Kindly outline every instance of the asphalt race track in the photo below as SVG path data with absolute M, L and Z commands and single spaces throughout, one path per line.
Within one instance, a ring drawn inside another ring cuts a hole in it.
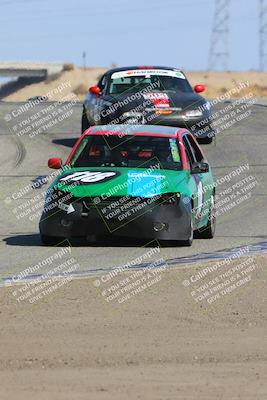
M 23 188 L 29 188 L 37 179 L 52 173 L 47 166 L 48 157 L 59 156 L 65 160 L 80 133 L 81 104 L 74 105 L 70 116 L 52 126 L 46 133 L 41 133 L 31 138 L 27 133 L 18 137 L 15 132 L 20 132 L 19 122 L 24 121 L 27 126 L 27 118 L 47 107 L 47 103 L 39 106 L 17 117 L 12 117 L 12 111 L 18 109 L 22 103 L 0 103 L 0 137 L 1 167 L 0 178 L 1 196 L 0 233 L 1 237 L 0 266 L 0 278 L 5 279 L 44 259 L 56 249 L 41 246 L 38 231 L 38 213 L 41 208 L 24 215 L 26 208 L 20 208 L 35 196 L 42 199 L 42 194 L 47 188 L 47 183 L 36 189 L 31 189 L 22 194 Z M 205 253 L 212 253 L 250 244 L 260 244 L 259 249 L 267 244 L 267 215 L 266 206 L 267 184 L 267 106 L 254 105 L 249 116 L 237 122 L 219 134 L 215 142 L 210 145 L 203 145 L 206 156 L 212 165 L 215 176 L 221 182 L 217 189 L 217 202 L 222 201 L 217 210 L 220 214 L 217 219 L 217 228 L 216 237 L 212 240 L 203 240 L 195 239 L 192 248 L 173 246 L 161 243 L 161 255 L 166 261 Z M 125 264 L 131 258 L 135 259 L 143 251 L 142 246 L 147 245 L 138 241 L 124 241 L 120 239 L 94 245 L 83 243 L 75 243 L 72 248 L 72 256 L 79 262 L 79 271 L 99 271 Z

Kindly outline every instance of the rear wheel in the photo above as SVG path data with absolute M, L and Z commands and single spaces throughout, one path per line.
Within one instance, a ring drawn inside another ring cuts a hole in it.
M 83 108 L 82 118 L 81 125 L 81 133 L 82 135 L 84 131 L 90 127 L 87 117 L 86 112 L 84 106 Z

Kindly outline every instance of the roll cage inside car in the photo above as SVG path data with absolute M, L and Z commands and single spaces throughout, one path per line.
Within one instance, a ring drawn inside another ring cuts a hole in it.
M 158 133 L 155 126 L 155 132 L 142 132 L 142 130 L 132 133 L 136 136 L 158 136 L 174 138 L 178 141 L 181 153 L 182 167 L 190 172 L 192 168 L 193 164 L 203 162 L 207 163 L 201 149 L 196 140 L 193 136 L 188 130 L 179 128 L 176 130 L 175 134 L 170 134 Z M 87 129 L 76 143 L 71 152 L 66 162 L 66 165 L 69 165 L 75 153 L 78 146 L 85 136 L 90 135 L 108 135 L 112 134 L 116 135 L 120 135 L 122 134 L 127 135 L 127 132 L 122 132 L 122 129 L 115 131 L 111 132 L 110 130 L 104 131 L 102 129 L 91 128 Z

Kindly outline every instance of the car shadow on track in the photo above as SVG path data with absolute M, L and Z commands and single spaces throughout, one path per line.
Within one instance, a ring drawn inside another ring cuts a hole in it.
M 158 241 L 154 239 L 147 240 L 128 238 L 104 237 L 100 237 L 95 241 L 89 241 L 85 239 L 81 238 L 72 238 L 71 240 L 67 239 L 63 240 L 57 247 L 64 247 L 70 244 L 73 247 L 108 247 L 151 247 L 151 248 L 160 246 L 161 247 L 179 247 L 179 243 L 172 241 Z M 9 246 L 19 246 L 34 247 L 43 246 L 41 239 L 39 234 L 20 234 L 4 238 L 3 237 L 3 241 Z
M 66 147 L 73 148 L 73 147 L 78 139 L 78 137 L 74 138 L 70 138 L 60 139 L 56 139 L 52 140 L 52 144 L 53 143 L 57 145 L 62 145 Z
M 15 235 L 8 237 L 4 238 L 3 241 L 7 244 L 5 245 L 14 246 L 40 246 L 41 244 L 40 234 L 19 234 L 19 235 Z

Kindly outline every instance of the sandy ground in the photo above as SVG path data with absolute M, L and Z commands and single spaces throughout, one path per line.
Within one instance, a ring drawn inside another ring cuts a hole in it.
M 157 273 L 162 278 L 149 288 L 120 304 L 116 299 L 108 301 L 103 289 L 107 289 L 132 276 L 134 272 L 122 273 L 107 284 L 102 282 L 98 288 L 100 276 L 74 280 L 33 305 L 25 301 L 20 304 L 14 298 L 14 290 L 19 291 L 21 287 L 0 288 L 1 311 L 0 370 L 1 383 L 0 388 L 0 400 L 38 400 L 48 399 L 59 400 L 88 399 L 101 400 L 150 399 L 212 400 L 217 399 L 238 400 L 263 400 L 267 398 L 266 331 L 267 326 L 266 287 L 266 274 L 267 258 L 262 256 L 253 261 L 255 267 L 250 281 L 210 304 L 204 299 L 197 302 L 192 296 L 192 285 L 187 288 L 184 282 L 203 270 L 204 266 L 185 266 Z M 200 281 L 198 287 L 219 276 L 217 272 Z M 223 272 L 241 264 L 239 260 L 232 265 L 223 267 Z
M 26 101 L 28 98 L 42 95 L 46 96 L 52 91 L 60 88 L 59 93 L 53 92 L 51 97 L 49 96 L 51 101 L 61 100 L 75 91 L 75 90 L 80 84 L 84 83 L 88 88 L 96 83 L 100 77 L 106 70 L 106 68 L 92 68 L 85 70 L 80 68 L 76 68 L 71 71 L 66 71 L 61 74 L 59 78 L 38 83 L 29 85 L 2 99 L 4 101 Z M 62 85 L 63 85 L 63 89 L 61 90 Z
M 209 98 L 213 98 L 219 96 L 236 87 L 238 87 L 238 82 L 249 82 L 249 86 L 238 94 L 233 95 L 230 97 L 241 97 L 248 93 L 252 92 L 256 96 L 263 97 L 267 96 L 267 73 L 259 72 L 255 71 L 233 72 L 207 72 L 188 72 L 187 75 L 192 85 L 202 83 L 206 85 L 207 91 L 203 94 Z
M 264 97 L 267 96 L 267 73 L 258 72 L 256 71 L 234 72 L 195 72 L 185 71 L 191 84 L 193 85 L 201 83 L 207 85 L 207 90 L 204 95 L 210 99 L 223 94 L 237 86 L 239 82 L 244 82 L 249 81 L 250 84 L 248 88 L 240 92 L 239 97 L 252 91 L 255 95 Z M 40 83 L 30 85 L 21 89 L 14 93 L 2 99 L 5 101 L 25 101 L 31 97 L 43 95 L 47 95 L 50 91 L 55 89 L 64 83 L 65 84 L 69 82 L 69 86 L 59 93 L 54 93 L 52 100 L 60 100 L 71 93 L 76 92 L 78 87 L 80 86 L 86 89 L 95 84 L 96 84 L 99 78 L 106 70 L 106 68 L 91 68 L 86 70 L 77 67 L 72 71 L 63 72 L 60 78 L 52 81 L 50 80 Z M 85 97 L 83 93 L 77 94 L 81 100 Z

